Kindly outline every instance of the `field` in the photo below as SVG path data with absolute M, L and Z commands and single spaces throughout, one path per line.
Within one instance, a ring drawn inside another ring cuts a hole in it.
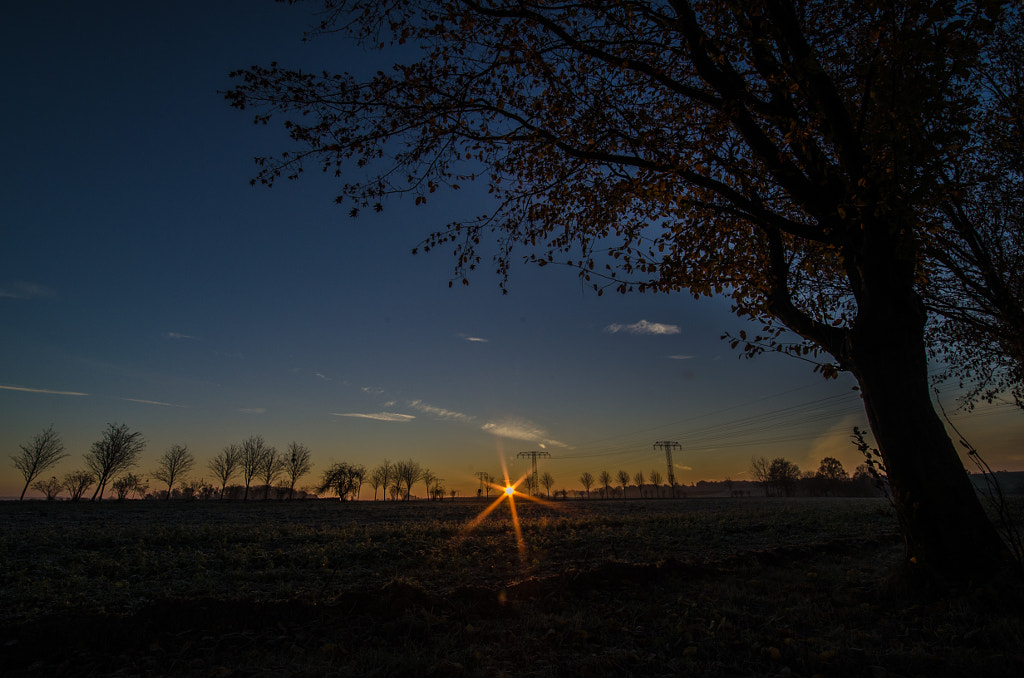
M 128 502 L 124 503 L 10 502 L 0 503 L 0 666 L 4 675 L 245 676 L 608 676 L 1024 676 L 1024 629 L 1019 610 L 1002 592 L 987 584 L 941 602 L 917 600 L 886 583 L 902 554 L 894 516 L 884 499 L 693 499 L 656 501 L 568 501 L 545 507 L 517 501 L 523 539 L 520 543 L 506 502 L 471 531 L 465 528 L 487 504 L 476 502 Z

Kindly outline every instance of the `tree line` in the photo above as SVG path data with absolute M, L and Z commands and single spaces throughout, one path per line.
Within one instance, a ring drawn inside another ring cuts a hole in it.
M 19 447 L 19 452 L 11 456 L 14 466 L 22 473 L 24 485 L 19 498 L 23 499 L 30 486 L 52 500 L 65 493 L 72 502 L 82 500 L 92 488 L 91 501 L 101 500 L 110 490 L 118 500 L 137 498 L 227 498 L 247 500 L 251 497 L 269 499 L 272 490 L 277 497 L 289 499 L 331 493 L 343 500 L 357 499 L 364 484 L 373 487 L 375 501 L 380 490 L 383 498 L 410 500 L 415 486 L 422 484 L 427 499 L 442 499 L 447 492 L 453 499 L 458 492 L 444 488 L 444 479 L 412 459 L 395 462 L 385 460 L 369 471 L 363 465 L 344 462 L 333 463 L 323 471 L 318 482 L 308 491 L 296 486 L 313 469 L 312 452 L 305 444 L 293 441 L 282 452 L 258 435 L 253 435 L 239 443 L 226 445 L 206 464 L 213 481 L 189 477 L 196 470 L 197 460 L 187 445 L 175 444 L 162 453 L 148 477 L 161 485 L 150 494 L 150 480 L 135 473 L 146 443 L 141 433 L 125 425 L 111 423 L 83 457 L 84 467 L 68 472 L 61 478 L 43 476 L 68 455 L 59 434 L 52 425 Z
M 228 499 L 245 501 L 254 498 L 292 499 L 332 494 L 342 500 L 358 500 L 364 484 L 373 489 L 373 500 L 411 500 L 415 488 L 422 488 L 426 500 L 454 499 L 458 491 L 444 487 L 444 479 L 411 458 L 395 462 L 385 459 L 369 470 L 363 465 L 343 461 L 330 464 L 312 487 L 297 488 L 299 481 L 311 473 L 313 466 L 311 449 L 299 442 L 290 442 L 282 453 L 256 434 L 239 443 L 226 445 L 205 465 L 213 480 L 193 477 L 198 463 L 187 445 L 173 444 L 163 452 L 147 477 L 134 473 L 146 444 L 141 434 L 124 424 L 109 424 L 84 457 L 84 468 L 72 470 L 61 477 L 44 478 L 44 473 L 69 456 L 52 425 L 31 439 L 11 459 L 25 480 L 20 499 L 30 487 L 54 500 L 64 493 L 72 501 L 82 500 L 92 488 L 91 501 L 103 499 L 108 487 L 117 500 L 141 498 L 176 499 Z M 824 457 L 817 471 L 801 472 L 796 464 L 784 458 L 753 457 L 750 468 L 751 476 L 767 496 L 871 496 L 879 493 L 885 478 L 869 460 L 850 476 L 836 458 Z M 680 486 L 664 486 L 662 473 L 655 468 L 648 473 L 620 470 L 615 474 L 603 469 L 596 477 L 587 470 L 577 478 L 582 490 L 573 490 L 577 498 L 591 498 L 592 491 L 603 499 L 626 498 L 628 492 L 639 498 L 679 497 Z M 549 499 L 570 498 L 569 489 L 553 490 L 557 481 L 547 470 L 535 480 L 530 474 L 521 483 L 529 495 L 544 493 Z M 489 498 L 491 491 L 503 487 L 500 477 L 480 471 L 478 496 Z M 732 496 L 742 493 L 729 478 L 720 482 Z M 151 481 L 160 484 L 151 491 Z

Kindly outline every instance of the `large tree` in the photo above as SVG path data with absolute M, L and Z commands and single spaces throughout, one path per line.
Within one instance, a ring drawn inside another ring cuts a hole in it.
M 994 0 L 855 2 L 772 0 L 617 0 L 603 3 L 508 0 L 324 0 L 315 35 L 346 35 L 403 62 L 367 78 L 290 70 L 275 64 L 236 72 L 237 85 L 227 96 L 235 106 L 256 108 L 259 123 L 281 114 L 296 148 L 275 158 L 261 158 L 258 181 L 269 184 L 313 166 L 341 177 L 339 200 L 352 210 L 383 209 L 389 198 L 406 194 L 417 204 L 479 180 L 496 199 L 492 213 L 454 222 L 425 239 L 424 248 L 451 247 L 462 282 L 490 250 L 498 273 L 505 277 L 520 245 L 530 262 L 569 264 L 598 289 L 676 291 L 729 297 L 737 314 L 761 322 L 759 337 L 739 333 L 734 343 L 750 354 L 774 349 L 816 356 L 826 377 L 846 370 L 855 377 L 901 513 L 909 571 L 960 582 L 1001 566 L 1009 554 L 983 511 L 930 396 L 928 316 L 955 305 L 964 284 L 988 289 L 1001 269 L 979 257 L 941 258 L 952 242 L 973 253 L 969 238 L 1002 215 L 984 196 L 1010 196 L 1003 203 L 1018 210 L 1022 173 L 1001 171 L 1019 160 L 1020 80 L 1012 68 L 1021 43 L 1019 2 Z M 937 341 L 992 346 L 976 365 L 1006 352 L 982 324 L 958 334 L 963 324 L 930 335 Z M 986 316 L 1013 328 L 1021 300 L 1001 293 Z M 994 227 L 989 238 L 1004 246 L 1009 236 Z M 993 245 L 978 237 L 981 254 L 991 254 Z
M 19 499 L 23 500 L 30 483 L 48 469 L 54 466 L 62 459 L 68 456 L 64 451 L 64 447 L 59 435 L 52 425 L 33 437 L 27 445 L 20 445 L 20 452 L 16 455 L 12 455 L 11 458 L 15 466 L 21 473 L 25 479 L 25 483 Z
M 138 464 L 138 460 L 146 444 L 140 432 L 131 430 L 126 424 L 108 424 L 100 440 L 93 443 L 90 450 L 85 456 L 86 467 L 94 478 L 97 486 L 91 501 L 102 499 L 107 483 L 119 474 L 127 471 Z

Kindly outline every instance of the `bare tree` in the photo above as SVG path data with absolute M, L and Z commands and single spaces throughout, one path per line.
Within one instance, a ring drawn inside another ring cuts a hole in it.
M 584 472 L 580 477 L 581 486 L 582 485 L 586 491 L 586 495 L 589 500 L 590 493 L 591 487 L 593 486 L 595 481 L 593 475 L 589 472 Z
M 598 482 L 604 490 L 603 497 L 607 499 L 610 495 L 610 488 L 612 481 L 612 476 L 606 469 L 598 475 Z
M 656 493 L 656 497 L 660 498 L 661 488 L 662 476 L 659 470 L 655 469 L 650 472 L 649 476 L 651 483 L 654 487 Z
M 266 449 L 259 468 L 258 475 L 264 486 L 264 500 L 268 499 L 271 486 L 281 475 L 284 471 L 284 459 L 278 452 L 275 447 L 271 446 Z
M 49 480 L 37 480 L 32 486 L 34 489 L 43 493 L 48 501 L 55 500 L 63 488 L 62 483 L 53 475 Z
M 402 496 L 406 501 L 410 498 L 412 487 L 415 483 L 419 481 L 422 473 L 422 469 L 419 463 L 411 459 L 395 463 L 395 474 L 396 482 L 402 492 Z
M 372 470 L 370 483 L 374 488 L 374 497 L 375 501 L 378 487 L 383 488 L 383 500 L 386 501 L 387 497 L 387 493 L 391 482 L 395 479 L 394 475 L 395 471 L 394 466 L 389 460 L 385 459 Z
M 62 481 L 62 485 L 68 492 L 72 501 L 79 501 L 90 486 L 95 482 L 95 478 L 89 472 L 78 470 L 69 473 L 65 475 Z
M 54 466 L 62 459 L 68 456 L 64 451 L 64 447 L 59 435 L 52 425 L 35 436 L 27 445 L 20 445 L 20 453 L 11 456 L 15 466 L 21 473 L 26 481 L 19 499 L 23 500 L 30 483 L 48 469 Z
M 771 489 L 770 464 L 766 456 L 752 457 L 750 470 L 753 478 L 756 482 L 761 483 L 766 497 L 771 495 Z
M 138 459 L 146 444 L 140 432 L 132 431 L 124 424 L 116 425 L 109 422 L 100 441 L 94 442 L 90 451 L 85 455 L 86 465 L 96 479 L 97 486 L 91 500 L 102 499 L 108 481 L 121 472 L 125 472 L 138 464 Z
M 265 457 L 270 449 L 263 440 L 262 436 L 253 435 L 241 443 L 239 465 L 245 487 L 243 501 L 247 500 L 251 482 L 260 472 L 263 467 Z
M 423 482 L 426 487 L 426 499 L 433 499 L 433 489 L 437 481 L 439 480 L 435 474 L 428 469 L 422 469 L 420 476 L 420 481 Z
M 542 475 L 540 479 L 540 483 L 545 489 L 549 499 L 551 496 L 551 489 L 554 485 L 555 481 L 553 477 L 549 472 L 545 471 Z
M 220 499 L 223 499 L 227 483 L 238 472 L 241 459 L 241 449 L 238 445 L 232 444 L 227 446 L 209 462 L 208 467 L 214 474 L 216 479 L 221 483 Z
M 118 501 L 123 501 L 131 498 L 135 495 L 141 498 L 145 493 L 149 486 L 144 480 L 131 473 L 127 473 L 113 481 L 112 486 Z
M 288 500 L 292 498 L 294 491 L 294 487 L 298 479 L 307 474 L 312 469 L 311 453 L 308 447 L 293 441 L 289 445 L 286 453 L 284 457 L 284 465 L 283 470 L 284 474 L 289 480 L 289 487 Z
M 626 497 L 626 490 L 630 480 L 630 474 L 624 470 L 620 470 L 617 474 L 617 478 L 622 488 L 622 498 L 625 499 Z
M 154 479 L 167 484 L 167 499 L 170 500 L 173 486 L 176 480 L 182 480 L 195 465 L 195 458 L 186 446 L 175 444 L 160 457 L 157 468 L 152 474 Z
M 645 498 L 644 497 L 644 487 L 645 477 L 643 471 L 638 471 L 634 476 L 634 481 L 637 485 L 639 489 L 641 499 Z

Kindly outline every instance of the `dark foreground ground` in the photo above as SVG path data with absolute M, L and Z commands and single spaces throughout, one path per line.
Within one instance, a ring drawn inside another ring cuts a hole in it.
M 475 503 L 343 505 L 330 501 L 295 504 L 4 504 L 0 511 L 0 675 L 69 676 L 685 676 L 1024 676 L 1024 628 L 1019 609 L 1005 590 L 986 583 L 938 602 L 910 597 L 887 583 L 902 553 L 893 518 L 884 500 L 742 500 L 570 502 L 551 509 L 517 502 L 523 537 L 520 550 L 510 512 L 503 506 L 468 533 L 464 527 L 484 506 Z

